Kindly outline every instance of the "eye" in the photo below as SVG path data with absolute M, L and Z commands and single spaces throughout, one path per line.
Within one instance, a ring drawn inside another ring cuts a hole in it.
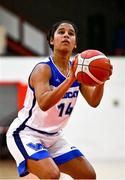
M 62 30 L 59 30 L 58 33 L 59 34 L 63 34 L 66 33 Z
M 75 33 L 71 31 L 68 33 L 70 36 L 75 36 Z

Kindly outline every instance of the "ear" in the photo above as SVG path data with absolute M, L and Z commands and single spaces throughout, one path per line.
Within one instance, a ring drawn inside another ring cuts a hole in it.
M 77 47 L 77 45 L 75 43 L 74 49 L 78 48 Z
M 53 38 L 50 39 L 50 44 L 53 45 L 54 43 L 53 42 Z

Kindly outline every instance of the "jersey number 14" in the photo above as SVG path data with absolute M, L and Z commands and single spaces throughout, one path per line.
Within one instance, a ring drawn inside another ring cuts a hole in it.
M 60 118 L 62 115 L 70 115 L 73 109 L 72 105 L 71 107 L 71 101 L 65 109 L 65 105 L 66 107 L 65 103 L 60 103 L 62 104 L 58 105 L 58 109 L 60 110 L 59 114 Z

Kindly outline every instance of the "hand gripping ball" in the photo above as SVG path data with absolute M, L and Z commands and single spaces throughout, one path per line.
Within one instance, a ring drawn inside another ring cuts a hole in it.
M 77 68 L 75 74 L 76 77 L 79 82 L 85 84 L 85 85 L 94 86 L 99 84 L 103 84 L 106 80 L 108 80 L 110 76 L 112 73 L 112 65 L 110 64 L 110 60 L 101 52 L 97 50 L 89 49 L 90 50 L 86 50 L 77 55 Z

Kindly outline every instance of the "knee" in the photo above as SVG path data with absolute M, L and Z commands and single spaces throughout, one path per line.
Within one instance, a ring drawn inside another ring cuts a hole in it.
M 38 176 L 40 180 L 41 179 L 59 179 L 60 177 L 60 171 L 56 169 L 51 170 L 53 171 L 50 170 L 48 171 L 44 174 L 45 175 L 41 174 Z
M 96 179 L 96 173 L 94 169 L 92 168 L 88 168 L 90 169 L 84 169 L 81 175 L 80 179 Z
M 94 169 L 91 169 L 87 174 L 87 179 L 96 179 L 96 173 Z
M 48 173 L 49 178 L 48 176 L 47 179 L 59 179 L 60 177 L 60 171 L 59 170 L 55 170 L 53 171 Z

